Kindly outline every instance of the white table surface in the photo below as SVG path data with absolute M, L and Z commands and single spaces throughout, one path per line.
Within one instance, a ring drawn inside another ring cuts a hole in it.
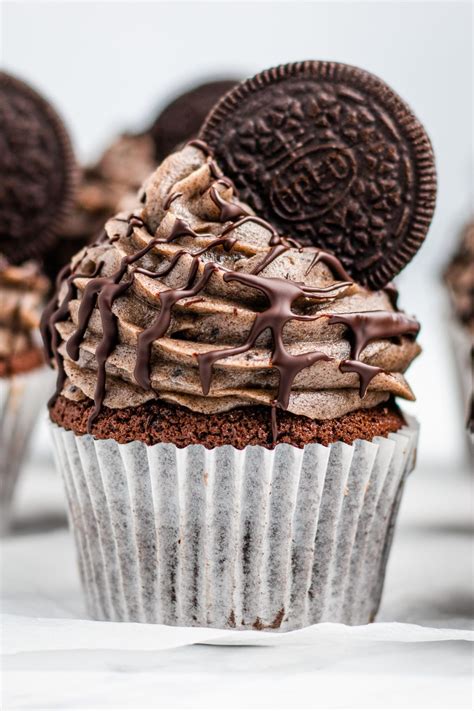
M 15 534 L 2 542 L 1 577 L 2 649 L 2 709 L 38 709 L 259 708 L 263 709 L 316 708 L 472 708 L 472 575 L 472 480 L 467 472 L 416 471 L 407 484 L 389 565 L 382 605 L 376 624 L 352 628 L 328 623 L 288 634 L 246 633 L 85 621 L 72 541 L 66 527 L 61 483 L 47 460 L 38 460 L 28 466 L 17 492 Z

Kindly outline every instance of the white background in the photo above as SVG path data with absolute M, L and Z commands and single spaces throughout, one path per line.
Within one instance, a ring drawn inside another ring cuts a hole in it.
M 278 63 L 312 58 L 335 60 L 359 65 L 381 76 L 410 104 L 429 131 L 436 152 L 439 177 L 439 199 L 432 230 L 421 252 L 399 280 L 402 290 L 401 305 L 421 320 L 424 355 L 411 367 L 409 379 L 419 399 L 410 409 L 422 420 L 421 457 L 425 465 L 440 465 L 448 471 L 459 464 L 464 455 L 463 418 L 443 315 L 445 301 L 437 282 L 439 271 L 455 245 L 457 231 L 469 213 L 472 200 L 473 112 L 472 6 L 470 2 L 208 2 L 176 2 L 2 2 L 1 56 L 4 67 L 32 82 L 54 102 L 69 125 L 80 159 L 91 160 L 117 131 L 142 128 L 160 105 L 182 87 L 212 76 L 247 76 Z

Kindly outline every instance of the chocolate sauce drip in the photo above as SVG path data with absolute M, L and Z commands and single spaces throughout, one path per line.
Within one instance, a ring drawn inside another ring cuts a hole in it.
M 379 373 L 384 371 L 380 368 L 363 363 L 359 360 L 361 353 L 371 340 L 384 339 L 406 335 L 416 336 L 420 329 L 419 322 L 401 313 L 394 313 L 383 311 L 372 311 L 359 313 L 333 314 L 329 319 L 329 325 L 344 324 L 349 330 L 349 341 L 351 345 L 351 358 L 343 361 L 340 366 L 341 372 L 354 372 L 359 376 L 360 390 L 360 397 L 364 397 L 371 381 Z
M 235 272 L 226 272 L 223 277 L 225 282 L 238 282 L 248 287 L 256 289 L 266 296 L 269 306 L 264 312 L 257 313 L 249 334 L 245 342 L 239 346 L 211 351 L 198 355 L 198 359 L 202 389 L 205 396 L 209 393 L 212 377 L 212 368 L 216 361 L 249 351 L 255 344 L 259 336 L 268 329 L 272 333 L 273 349 L 270 365 L 278 370 L 280 378 L 277 396 L 275 401 L 276 405 L 284 409 L 288 407 L 291 389 L 295 378 L 301 370 L 320 360 L 331 360 L 328 356 L 319 351 L 315 351 L 301 354 L 292 354 L 287 351 L 283 342 L 283 329 L 289 320 L 314 320 L 321 317 L 320 315 L 312 316 L 296 314 L 293 310 L 294 303 L 302 297 L 317 298 L 327 293 L 328 288 L 319 289 L 283 279 L 263 277 L 255 274 L 247 274 Z M 339 283 L 330 287 L 333 289 L 341 287 Z
M 40 332 L 43 342 L 45 356 L 48 362 L 53 358 L 53 348 L 52 343 L 55 336 L 56 329 L 54 328 L 54 324 L 51 320 L 53 315 L 58 307 L 58 295 L 63 283 L 71 274 L 71 267 L 68 263 L 59 272 L 55 281 L 55 292 L 43 311 L 40 322 Z M 67 311 L 66 316 L 70 313 Z
M 175 253 L 169 263 L 161 270 L 157 271 L 157 272 L 138 267 L 135 271 L 139 273 L 154 279 L 160 277 L 167 276 L 174 268 L 182 256 L 189 253 L 185 250 L 180 250 L 176 253 Z
M 398 290 L 393 282 L 390 282 L 384 286 L 382 290 L 387 294 L 394 309 L 397 309 L 398 303 L 399 294 Z
M 320 262 L 324 263 L 338 278 L 352 283 L 354 281 L 347 272 L 338 258 L 334 255 L 324 251 L 318 250 L 315 254 L 305 273 L 305 277 L 309 274 L 315 265 Z
M 272 247 L 271 247 L 261 262 L 257 264 L 255 268 L 251 272 L 251 274 L 258 274 L 262 271 L 273 261 L 290 248 L 283 244 L 278 244 Z
M 253 222 L 263 227 L 269 231 L 271 235 L 269 242 L 269 246 L 274 246 L 281 243 L 281 238 L 273 227 L 266 221 L 256 216 L 252 215 L 246 215 L 246 216 L 234 223 L 226 227 L 222 233 L 222 236 L 224 236 L 233 230 L 238 228 L 242 225 L 249 222 Z
M 208 159 L 207 164 L 212 177 L 217 180 L 218 179 L 225 179 L 222 171 L 217 164 L 213 159 Z M 233 187 L 233 183 L 229 179 L 225 178 L 227 184 L 231 187 Z
M 94 278 L 100 271 L 104 263 L 99 262 L 92 274 L 77 274 L 72 271 L 70 265 L 66 265 L 59 273 L 56 280 L 56 292 L 45 308 L 40 323 L 40 331 L 43 341 L 45 353 L 47 360 L 55 359 L 58 373 L 55 392 L 48 402 L 48 406 L 52 406 L 63 388 L 66 379 L 63 358 L 59 352 L 60 336 L 55 324 L 66 320 L 69 316 L 69 304 L 77 295 L 77 288 L 73 280 L 80 278 Z M 64 281 L 66 281 L 67 287 L 66 294 L 59 305 L 58 301 L 58 295 Z
M 153 246 L 157 244 L 170 243 L 177 239 L 183 237 L 188 236 L 196 238 L 208 236 L 213 237 L 213 235 L 206 235 L 197 233 L 191 228 L 180 218 L 176 218 L 174 223 L 170 235 L 165 239 L 155 239 Z
M 172 308 L 178 301 L 184 298 L 195 296 L 205 287 L 213 273 L 220 268 L 212 262 L 206 264 L 202 275 L 193 286 L 199 266 L 199 258 L 194 256 L 186 284 L 180 288 L 172 288 L 160 293 L 161 310 L 152 325 L 139 334 L 137 346 L 137 357 L 134 376 L 137 383 L 146 390 L 151 389 L 150 377 L 151 355 L 152 343 L 163 336 L 169 328 Z
M 132 214 L 129 219 L 129 224 L 126 235 L 128 237 L 132 236 L 135 227 L 143 227 L 149 231 L 142 218 L 136 215 Z
M 173 256 L 169 263 L 161 270 L 157 271 L 153 271 L 142 268 L 136 268 L 136 273 L 139 273 L 154 279 L 155 278 L 166 276 L 172 271 L 182 256 L 187 255 L 193 257 L 198 257 L 214 247 L 222 245 L 225 251 L 231 251 L 232 248 L 237 241 L 237 239 L 226 237 L 222 238 L 217 238 L 204 247 L 193 252 L 190 252 L 184 249 L 180 250 L 176 253 Z
M 210 195 L 213 202 L 219 209 L 219 221 L 222 222 L 229 222 L 227 221 L 236 222 L 248 214 L 242 205 L 225 200 L 218 191 L 216 187 L 218 185 L 224 185 L 231 188 L 225 178 L 218 178 L 210 188 Z
M 379 367 L 370 365 L 357 360 L 349 359 L 342 361 L 339 367 L 340 371 L 344 373 L 351 372 L 356 373 L 359 377 L 360 386 L 359 387 L 359 394 L 362 400 L 365 396 L 369 385 L 373 378 L 379 373 L 384 371 Z
M 377 339 L 385 339 L 407 335 L 417 336 L 421 326 L 416 320 L 401 313 L 395 313 L 384 311 L 369 311 L 363 312 L 334 314 L 330 316 L 329 324 L 343 324 L 350 330 L 351 358 L 357 361 L 362 351 L 370 341 Z
M 199 149 L 207 156 L 212 157 L 212 152 L 209 146 L 204 141 L 197 139 L 193 139 L 187 142 L 186 146 L 190 146 L 195 147 Z
M 102 337 L 96 348 L 95 355 L 98 368 L 98 374 L 96 386 L 94 394 L 94 408 L 89 417 L 88 426 L 88 431 L 90 431 L 93 423 L 97 417 L 101 410 L 106 390 L 106 363 L 109 357 L 117 345 L 119 340 L 118 323 L 117 318 L 113 312 L 112 307 L 115 299 L 124 294 L 132 284 L 134 275 L 132 274 L 130 280 L 124 282 L 107 284 L 103 287 L 98 295 L 97 303 L 101 320 L 102 330 Z
M 271 406 L 271 418 L 272 440 L 273 444 L 277 443 L 279 433 L 277 417 L 277 403 L 274 401 Z
M 163 206 L 165 211 L 169 210 L 170 207 L 173 202 L 184 194 L 182 193 L 184 192 L 176 191 L 171 193 L 170 194 L 167 198 Z
M 45 356 L 49 363 L 54 356 L 57 368 L 56 388 L 55 392 L 48 402 L 48 406 L 52 406 L 56 400 L 64 385 L 66 377 L 62 357 L 58 350 L 60 342 L 60 336 L 55 326 L 59 322 L 65 320 L 69 315 L 69 301 L 75 297 L 76 293 L 76 288 L 73 282 L 73 278 L 70 265 L 66 265 L 59 273 L 56 280 L 56 292 L 48 303 L 43 312 L 40 323 L 40 332 L 43 340 Z M 66 278 L 68 284 L 66 296 L 58 307 L 58 294 L 63 282 Z
M 168 239 L 153 238 L 144 248 L 133 254 L 123 257 L 117 271 L 108 277 L 93 277 L 86 285 L 80 304 L 78 318 L 78 326 L 66 343 L 66 350 L 71 360 L 78 360 L 80 353 L 80 347 L 88 327 L 94 308 L 98 305 L 102 326 L 103 336 L 96 350 L 96 358 L 98 366 L 98 375 L 94 398 L 94 408 L 88 420 L 88 431 L 91 431 L 92 425 L 100 411 L 105 397 L 106 385 L 106 361 L 117 345 L 119 336 L 116 316 L 112 310 L 114 300 L 127 291 L 133 282 L 133 275 L 125 282 L 121 281 L 127 272 L 129 266 L 139 260 L 158 244 L 170 242 L 184 235 L 198 236 L 181 220 L 177 218 Z M 55 398 L 64 386 L 65 376 L 62 361 L 56 347 L 56 361 L 58 365 L 58 381 Z M 46 316 L 49 330 L 55 335 L 45 341 L 51 343 L 54 351 L 54 344 L 59 339 L 54 324 L 58 315 L 54 313 Z M 129 227 L 126 234 L 130 237 L 135 227 L 145 227 L 144 220 L 133 214 L 129 219 Z M 61 309 L 61 319 L 68 317 L 69 302 L 76 293 L 69 288 Z

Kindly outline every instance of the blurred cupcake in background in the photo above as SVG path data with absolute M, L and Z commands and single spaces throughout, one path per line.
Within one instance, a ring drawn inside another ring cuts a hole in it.
M 55 279 L 60 270 L 80 248 L 94 241 L 103 229 L 105 221 L 121 207 L 135 201 L 136 193 L 146 176 L 153 170 L 155 163 L 153 156 L 153 142 L 148 134 L 139 135 L 125 134 L 116 139 L 107 149 L 96 164 L 83 169 L 80 175 L 76 198 L 70 213 L 54 243 L 44 258 L 44 268 L 51 280 Z
M 175 147 L 196 136 L 208 112 L 223 94 L 235 85 L 236 80 L 226 79 L 199 84 L 173 98 L 158 114 L 154 121 L 141 133 L 124 133 L 113 140 L 96 163 L 83 168 L 74 205 L 68 218 L 51 249 L 45 259 L 45 269 L 49 277 L 54 280 L 59 271 L 80 248 L 93 241 L 103 229 L 106 220 L 120 210 L 132 207 L 136 200 L 136 193 L 146 178 L 154 169 Z
M 75 183 L 75 166 L 69 138 L 61 120 L 49 103 L 28 85 L 4 72 L 0 72 L 0 128 L 2 175 L 0 190 L 0 529 L 3 534 L 9 529 L 14 488 L 27 452 L 31 433 L 51 385 L 51 374 L 44 361 L 38 328 L 41 314 L 51 284 L 40 268 L 41 257 L 55 241 L 55 234 L 62 226 L 72 203 Z
M 451 311 L 451 317 L 449 322 L 453 343 L 453 348 L 460 378 L 461 393 L 467 426 L 471 441 L 474 433 L 474 394 L 473 390 L 474 346 L 474 219 L 463 228 L 457 248 L 444 272 L 444 280 L 449 292 Z
M 40 317 L 50 285 L 48 280 L 40 271 L 37 262 L 27 262 L 19 266 L 12 265 L 0 256 L 0 448 L 0 524 L 2 532 L 8 531 L 11 505 L 15 484 L 26 455 L 30 435 L 51 384 L 51 374 L 45 364 L 38 331 Z

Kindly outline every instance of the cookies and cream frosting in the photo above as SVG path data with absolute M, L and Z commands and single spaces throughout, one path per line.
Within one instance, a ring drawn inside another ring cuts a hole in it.
M 204 144 L 196 141 L 168 157 L 146 181 L 136 208 L 130 213 L 123 213 L 107 221 L 104 239 L 82 250 L 58 278 L 57 294 L 44 313 L 42 330 L 49 357 L 54 357 L 59 368 L 57 393 L 74 400 L 90 398 L 96 402 L 90 425 L 103 405 L 118 409 L 158 398 L 200 412 L 218 412 L 255 404 L 279 407 L 315 419 L 331 419 L 360 408 L 370 408 L 393 396 L 414 399 L 403 373 L 421 350 L 415 341 L 420 325 L 393 306 L 390 291 L 372 291 L 353 282 L 336 257 L 313 247 L 302 247 L 289 237 L 281 235 L 239 201 L 231 181 L 225 178 Z

